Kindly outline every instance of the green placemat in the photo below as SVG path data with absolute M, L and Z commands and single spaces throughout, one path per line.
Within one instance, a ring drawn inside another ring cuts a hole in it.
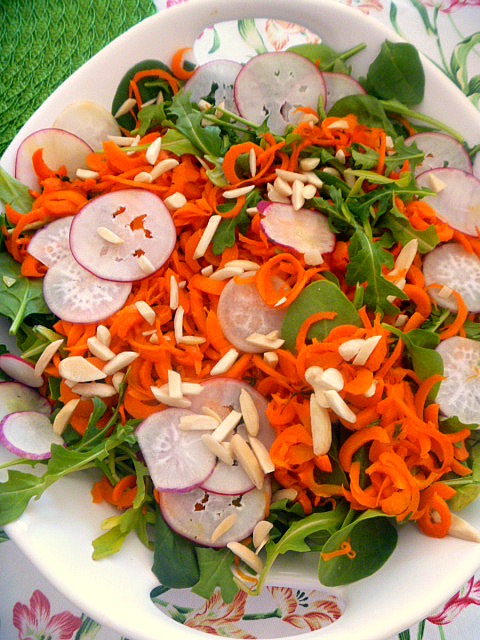
M 54 90 L 81 65 L 117 36 L 156 11 L 153 0 L 0 0 L 0 156 L 21 126 Z

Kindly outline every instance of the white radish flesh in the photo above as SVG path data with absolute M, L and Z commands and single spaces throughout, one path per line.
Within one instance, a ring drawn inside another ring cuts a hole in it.
M 190 94 L 190 100 L 195 103 L 210 96 L 214 91 L 214 105 L 224 104 L 225 109 L 235 112 L 237 111 L 233 95 L 233 89 L 235 80 L 242 67 L 240 63 L 230 60 L 225 60 L 219 59 L 210 61 L 197 68 L 192 76 L 188 79 L 183 88 L 184 92 Z
M 220 296 L 217 311 L 218 318 L 222 331 L 229 342 L 241 351 L 252 353 L 263 353 L 264 348 L 247 341 L 248 337 L 255 333 L 266 335 L 274 331 L 280 331 L 286 311 L 269 307 L 264 302 L 254 283 L 239 284 L 232 278 L 223 290 Z
M 9 451 L 15 455 L 25 458 L 35 460 L 43 460 L 51 457 L 51 445 L 55 444 L 63 446 L 64 442 L 62 438 L 54 432 L 51 422 L 48 416 L 43 413 L 35 411 L 22 411 L 11 413 L 4 417 L 0 424 L 0 443 Z
M 283 135 L 288 125 L 300 123 L 303 113 L 296 110 L 300 107 L 309 107 L 316 111 L 319 103 L 325 104 L 326 89 L 322 74 L 316 66 L 307 59 L 293 52 L 269 52 L 252 57 L 244 66 L 236 78 L 234 89 L 234 95 L 239 114 L 259 125 L 267 118 L 269 129 L 276 134 Z
M 442 189 L 433 196 L 427 196 L 422 200 L 434 209 L 438 216 L 453 228 L 476 237 L 480 219 L 480 180 L 474 176 L 459 169 L 451 168 L 439 168 L 424 172 L 418 176 L 417 183 L 421 188 L 432 189 L 432 183 L 442 185 Z
M 359 82 L 347 74 L 332 72 L 323 72 L 323 77 L 326 87 L 326 97 L 325 112 L 328 113 L 335 103 L 342 98 L 350 95 L 365 94 L 366 92 Z
M 460 245 L 451 243 L 438 246 L 425 256 L 423 263 L 423 273 L 425 280 L 425 285 L 439 284 L 455 291 L 461 295 L 465 304 L 470 312 L 480 313 L 480 260 L 475 253 L 469 253 Z M 453 295 L 445 296 L 441 294 L 439 289 L 431 288 L 427 291 L 436 304 L 453 312 L 457 312 L 457 304 Z
M 77 261 L 70 255 L 54 265 L 47 271 L 43 283 L 43 292 L 46 304 L 55 315 L 66 321 L 80 323 L 91 323 L 100 321 L 108 317 L 121 308 L 127 299 L 131 289 L 131 283 L 121 283 L 100 279 L 79 265 Z
M 436 399 L 443 414 L 448 417 L 457 416 L 462 423 L 469 424 L 475 423 L 480 424 L 480 375 L 479 371 L 480 355 L 480 342 L 470 339 L 456 336 L 441 341 L 436 350 L 443 358 L 445 380 L 441 382 Z
M 73 103 L 67 106 L 56 118 L 53 124 L 54 127 L 67 131 L 76 135 L 83 140 L 94 150 L 102 150 L 102 143 L 107 140 L 109 136 L 121 136 L 121 131 L 115 118 L 108 110 L 95 102 L 82 100 Z
M 223 462 L 218 461 L 210 477 L 206 481 L 201 483 L 201 488 L 208 492 L 225 495 L 229 495 L 242 494 L 253 489 L 254 485 L 240 465 L 228 465 Z
M 23 140 L 17 151 L 15 166 L 15 178 L 30 188 L 37 191 L 39 187 L 37 176 L 33 169 L 32 156 L 37 149 L 43 149 L 43 160 L 51 170 L 55 171 L 65 165 L 68 178 L 75 178 L 77 169 L 85 166 L 87 156 L 92 152 L 92 148 L 83 140 L 77 136 L 61 129 L 53 128 L 47 128 L 33 133 Z
M 429 132 L 420 132 L 405 139 L 405 144 L 409 146 L 414 143 L 425 155 L 423 162 L 415 168 L 415 175 L 417 175 L 431 169 L 444 167 L 457 168 L 471 174 L 473 170 L 471 160 L 464 146 L 452 137 L 445 133 Z
M 70 248 L 76 260 L 85 268 L 98 277 L 121 282 L 133 281 L 143 279 L 147 274 L 144 269 L 143 262 L 149 264 L 153 270 L 159 269 L 169 257 L 175 245 L 176 239 L 176 230 L 170 213 L 160 198 L 154 194 L 140 189 L 124 189 L 102 195 L 92 200 L 75 216 L 70 233 Z M 118 243 L 109 242 L 96 231 L 103 227 L 111 231 L 124 242 Z
M 225 547 L 230 541 L 242 541 L 251 534 L 257 523 L 265 518 L 270 500 L 270 486 L 267 481 L 263 489 L 255 489 L 241 495 L 221 495 L 207 492 L 199 488 L 186 493 L 160 493 L 159 502 L 163 517 L 167 523 L 174 531 L 200 545 L 216 547 Z M 233 525 L 227 532 L 212 542 L 212 535 L 220 523 L 233 514 L 237 516 Z
M 15 381 L 30 387 L 39 388 L 43 383 L 43 378 L 35 373 L 35 366 L 17 356 L 9 354 L 2 354 L 0 357 L 0 369 Z
M 33 411 L 42 413 L 48 416 L 51 412 L 51 406 L 46 398 L 45 398 L 36 390 L 18 382 L 4 382 L 0 384 L 0 420 L 11 413 L 23 411 Z
M 204 444 L 201 438 L 204 431 L 184 431 L 179 428 L 181 417 L 193 414 L 188 409 L 170 408 L 151 415 L 142 422 L 137 429 L 136 434 L 141 451 L 155 487 L 159 491 L 167 491 L 180 492 L 188 491 L 205 481 L 211 475 L 216 463 L 216 458 Z
M 50 267 L 71 254 L 69 244 L 69 236 L 71 224 L 73 220 L 73 216 L 68 216 L 56 220 L 52 222 L 35 232 L 28 245 L 27 252 L 47 267 Z

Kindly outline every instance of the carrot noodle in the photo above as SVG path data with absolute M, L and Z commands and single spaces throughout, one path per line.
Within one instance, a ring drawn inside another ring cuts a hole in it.
M 339 549 L 331 552 L 321 552 L 320 555 L 323 561 L 327 562 L 335 558 L 345 556 L 350 559 L 354 559 L 356 556 L 356 551 L 352 549 L 351 544 L 349 539 L 346 541 L 342 542 Z

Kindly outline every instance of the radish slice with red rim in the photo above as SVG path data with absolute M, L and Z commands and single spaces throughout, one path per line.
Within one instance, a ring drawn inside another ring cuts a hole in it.
M 435 196 L 427 196 L 422 200 L 433 208 L 439 217 L 453 228 L 476 237 L 479 224 L 480 206 L 480 180 L 474 176 L 459 169 L 451 168 L 437 168 L 420 174 L 417 178 L 418 186 L 436 191 Z
M 52 222 L 35 232 L 28 245 L 27 252 L 49 268 L 59 261 L 67 256 L 71 255 L 69 244 L 69 234 L 73 216 L 69 216 L 55 220 Z
M 471 160 L 464 146 L 452 137 L 445 133 L 429 132 L 420 132 L 405 139 L 405 144 L 410 147 L 414 142 L 417 146 L 425 155 L 423 162 L 415 168 L 415 176 L 431 169 L 444 167 L 457 168 L 471 174 L 473 170 Z
M 234 97 L 239 113 L 245 118 L 259 125 L 268 118 L 268 127 L 275 134 L 283 135 L 288 126 L 298 124 L 301 120 L 303 114 L 296 110 L 301 107 L 312 108 L 316 113 L 319 102 L 325 104 L 326 89 L 323 77 L 316 65 L 299 54 L 291 52 L 269 52 L 252 57 L 244 66 L 238 75 L 234 87 Z
M 476 313 L 480 312 L 480 261 L 476 254 L 467 252 L 461 245 L 451 243 L 438 246 L 425 256 L 422 267 L 426 285 L 439 284 L 449 288 L 460 294 L 469 311 Z M 442 295 L 442 290 L 431 288 L 427 291 L 436 304 L 453 312 L 457 312 L 457 304 L 454 297 Z
M 37 390 L 18 382 L 4 382 L 0 384 L 0 420 L 11 413 L 23 411 L 32 411 L 41 413 L 49 416 L 51 413 L 51 406 L 47 399 L 40 394 Z
M 83 140 L 94 150 L 102 150 L 102 143 L 107 140 L 109 136 L 118 136 L 122 135 L 117 122 L 113 115 L 101 105 L 91 101 L 82 100 L 73 103 L 67 106 L 56 118 L 53 124 L 54 127 L 67 131 L 74 134 Z
M 155 487 L 158 491 L 179 492 L 188 491 L 205 481 L 211 475 L 216 463 L 216 458 L 201 440 L 204 431 L 184 431 L 179 428 L 180 421 L 183 416 L 192 415 L 192 412 L 186 409 L 170 408 L 151 415 L 140 424 L 136 431 L 136 436 L 144 459 Z
M 99 196 L 87 203 L 75 217 L 70 230 L 70 248 L 76 260 L 86 269 L 98 277 L 120 282 L 135 281 L 144 278 L 160 268 L 169 257 L 174 248 L 176 240 L 176 231 L 171 214 L 163 202 L 157 195 L 141 189 L 123 189 Z M 104 230 L 108 230 L 118 241 L 106 240 Z
M 169 527 L 179 534 L 197 544 L 219 548 L 226 546 L 230 541 L 242 541 L 251 534 L 257 523 L 266 517 L 271 493 L 270 484 L 267 479 L 263 489 L 254 489 L 243 494 L 229 496 L 210 493 L 198 488 L 186 493 L 159 493 L 159 503 L 162 514 Z M 236 517 L 235 522 L 229 530 L 216 540 L 212 542 L 212 536 L 219 524 L 233 513 Z
M 320 264 L 323 260 L 322 255 L 333 251 L 335 244 L 335 234 L 330 230 L 327 217 L 320 213 L 303 208 L 296 210 L 290 204 L 272 203 L 263 209 L 262 213 L 261 228 L 269 239 L 280 246 L 292 249 L 304 255 L 306 261 L 310 264 Z
M 84 269 L 70 254 L 49 268 L 43 280 L 43 293 L 46 304 L 55 315 L 63 320 L 76 323 L 91 323 L 100 321 L 110 316 L 122 307 L 126 301 L 131 291 L 131 283 L 121 283 L 101 279 Z
M 229 465 L 219 460 L 216 465 L 212 473 L 200 486 L 203 490 L 210 493 L 214 493 L 222 495 L 237 495 L 242 494 L 253 489 L 255 486 L 240 465 Z
M 68 178 L 75 178 L 77 169 L 85 166 L 87 156 L 92 152 L 92 148 L 83 140 L 70 132 L 55 128 L 47 128 L 33 133 L 23 140 L 17 151 L 15 166 L 15 178 L 33 190 L 38 191 L 40 186 L 32 164 L 32 157 L 35 151 L 41 148 L 43 149 L 43 160 L 50 169 L 54 171 L 65 165 Z
M 30 363 L 17 356 L 10 354 L 2 354 L 0 357 L 0 369 L 15 381 L 30 387 L 39 388 L 43 383 L 43 377 L 35 374 L 35 367 Z
M 16 456 L 33 460 L 44 460 L 51 457 L 51 448 L 52 444 L 64 446 L 64 440 L 53 431 L 52 424 L 48 416 L 43 413 L 35 411 L 18 411 L 10 414 L 4 417 L 0 423 L 0 442 L 5 448 Z
M 264 348 L 247 341 L 247 337 L 254 333 L 266 335 L 273 331 L 280 331 L 286 311 L 269 307 L 264 302 L 254 283 L 238 283 L 232 278 L 224 288 L 220 296 L 217 309 L 217 315 L 222 330 L 227 340 L 239 350 L 250 353 L 258 353 L 265 352 Z
M 210 61 L 197 68 L 192 76 L 188 79 L 183 88 L 183 91 L 190 94 L 190 100 L 196 104 L 202 99 L 212 100 L 213 93 L 213 104 L 218 105 L 224 103 L 225 108 L 236 113 L 237 109 L 234 101 L 233 90 L 235 80 L 242 67 L 240 63 L 230 60 L 219 59 Z
M 456 336 L 441 341 L 436 350 L 443 358 L 445 380 L 441 381 L 435 401 L 439 404 L 441 412 L 448 417 L 457 416 L 463 424 L 475 424 L 480 423 L 480 378 L 477 364 L 480 360 L 480 342 L 470 339 Z
M 328 115 L 329 111 L 337 101 L 346 96 L 361 94 L 366 94 L 365 90 L 359 82 L 347 74 L 332 72 L 322 72 L 326 87 L 326 98 L 325 111 Z

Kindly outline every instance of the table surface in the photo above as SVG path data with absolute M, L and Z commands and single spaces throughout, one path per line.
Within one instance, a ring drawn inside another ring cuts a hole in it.
M 58 0 L 36 0 L 26 3 L 22 0 L 12 0 L 8 3 L 0 3 L 0 41 L 3 62 L 0 80 L 0 154 L 4 150 L 19 128 L 55 87 L 104 45 L 138 21 L 181 0 L 125 0 L 119 3 L 108 0 L 100 3 L 78 0 L 69 3 Z M 338 0 L 372 16 L 394 29 L 398 34 L 411 42 L 432 60 L 468 97 L 480 110 L 480 0 Z M 96 623 L 54 589 L 7 536 L 0 529 L 0 640 L 37 640 L 49 638 L 53 640 L 121 640 L 118 634 Z M 458 593 L 431 615 L 397 636 L 386 640 L 473 640 L 480 637 L 480 570 Z M 302 633 L 319 628 L 322 623 L 299 615 L 300 609 L 291 590 L 272 590 L 268 593 L 283 613 L 279 622 L 290 627 L 288 633 Z M 228 633 L 232 637 L 255 637 L 260 628 L 244 621 L 244 627 L 231 627 Z M 184 624 L 199 612 L 198 605 L 184 614 Z M 72 41 L 75 45 L 71 56 L 57 55 L 62 46 L 72 53 Z M 81 27 L 88 22 L 92 26 L 87 37 Z M 272 29 L 270 45 L 274 48 L 277 30 Z M 17 74 L 7 74 L 6 69 L 17 68 Z M 292 611 L 298 609 L 289 620 L 286 611 Z M 326 607 L 325 602 L 315 601 L 318 606 Z M 260 634 L 265 637 L 267 633 L 264 626 Z M 49 55 L 50 49 L 55 49 L 56 55 Z

